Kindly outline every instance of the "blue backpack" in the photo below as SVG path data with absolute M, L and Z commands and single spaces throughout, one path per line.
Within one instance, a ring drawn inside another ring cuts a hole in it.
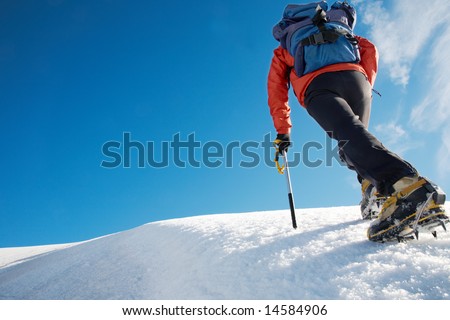
M 326 1 L 321 1 L 308 4 L 298 5 L 289 5 L 285 8 L 282 19 L 273 29 L 273 36 L 294 58 L 294 70 L 299 77 L 328 65 L 346 62 L 355 63 L 359 62 L 360 58 L 358 46 L 358 42 L 353 33 L 353 29 L 356 22 L 356 12 L 354 8 L 346 2 L 336 1 L 328 11 L 328 5 Z

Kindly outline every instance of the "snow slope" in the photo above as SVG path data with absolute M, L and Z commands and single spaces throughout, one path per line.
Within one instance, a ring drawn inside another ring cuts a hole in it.
M 234 299 L 303 299 L 450 299 L 450 233 L 440 232 L 436 241 L 430 234 L 421 234 L 420 241 L 383 244 L 368 242 L 365 235 L 369 222 L 360 220 L 358 207 L 338 207 L 297 210 L 298 230 L 291 229 L 289 211 L 282 211 L 200 216 L 152 223 L 127 231 L 81 243 L 47 247 L 15 248 L 0 249 L 0 299 Z

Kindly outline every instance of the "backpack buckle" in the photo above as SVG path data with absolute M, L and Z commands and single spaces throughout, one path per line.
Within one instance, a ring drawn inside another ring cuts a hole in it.
M 313 36 L 313 40 L 314 40 L 313 44 L 322 44 L 326 43 L 326 41 L 322 32 L 318 33 L 311 35 Z
M 317 33 L 313 34 L 308 37 L 310 44 L 315 45 L 327 43 L 326 42 L 322 32 Z
M 301 45 L 305 46 L 312 45 L 316 45 L 323 44 L 327 42 L 322 32 L 320 32 L 311 35 L 305 38 L 301 41 Z

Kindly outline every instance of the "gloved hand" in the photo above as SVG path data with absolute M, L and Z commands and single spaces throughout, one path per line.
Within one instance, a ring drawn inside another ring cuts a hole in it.
M 279 156 L 281 155 L 283 156 L 288 151 L 288 147 L 291 145 L 290 140 L 290 135 L 288 134 L 277 134 L 277 137 L 275 141 L 274 140 L 274 145 L 276 149 L 274 162 L 275 162 L 277 170 L 281 175 L 282 173 L 283 175 L 285 166 L 280 166 L 279 161 Z
M 288 151 L 288 147 L 291 145 L 290 138 L 290 134 L 277 134 L 276 140 L 274 142 L 275 147 L 276 145 L 277 151 L 281 154 L 283 154 Z

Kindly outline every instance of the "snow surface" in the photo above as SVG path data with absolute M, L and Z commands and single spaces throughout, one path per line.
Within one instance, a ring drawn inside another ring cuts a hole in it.
M 266 299 L 270 300 L 315 299 L 450 299 L 450 232 L 439 232 L 436 240 L 429 234 L 421 234 L 418 242 L 380 244 L 368 241 L 365 236 L 369 222 L 361 220 L 358 206 L 307 209 L 297 210 L 298 230 L 290 228 L 290 215 L 288 211 L 280 211 L 200 216 L 152 223 L 127 231 L 81 243 L 38 247 L 0 249 L 0 299 L 165 299 L 203 299 Z

